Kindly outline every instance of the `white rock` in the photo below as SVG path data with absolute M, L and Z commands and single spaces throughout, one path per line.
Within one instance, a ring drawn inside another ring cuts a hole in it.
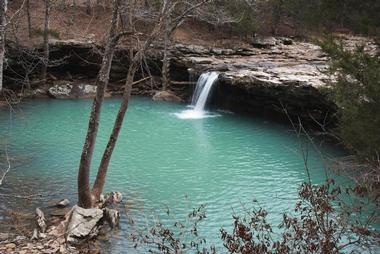
M 97 235 L 99 227 L 100 222 L 103 217 L 103 210 L 96 208 L 85 209 L 78 206 L 74 206 L 72 212 L 71 219 L 70 217 L 69 223 L 66 230 L 67 232 L 67 241 L 71 243 L 76 243 L 80 239 L 86 238 L 90 238 Z

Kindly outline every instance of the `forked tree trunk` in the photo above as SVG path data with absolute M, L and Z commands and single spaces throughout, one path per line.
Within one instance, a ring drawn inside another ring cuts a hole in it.
M 7 4 L 7 0 L 1 0 L 0 3 L 0 92 L 2 91 L 3 87 L 3 69 L 5 57 L 5 34 L 6 18 Z
M 41 78 L 43 83 L 46 83 L 47 74 L 47 70 L 49 62 L 49 39 L 50 15 L 51 5 L 50 0 L 45 0 L 45 15 L 44 24 L 43 43 L 43 48 L 44 52 L 43 53 L 43 62 L 41 74 Z
M 92 191 L 94 201 L 98 201 L 101 194 L 103 190 L 109 165 L 112 155 L 114 149 L 122 126 L 126 111 L 127 111 L 133 83 L 134 76 L 137 69 L 142 59 L 144 54 L 151 44 L 157 37 L 164 28 L 164 19 L 167 19 L 169 15 L 169 1 L 165 0 L 163 6 L 160 18 L 158 22 L 154 28 L 152 32 L 143 45 L 133 58 L 129 67 L 126 82 L 124 89 L 123 98 L 114 125 L 111 135 L 109 139 L 100 164 L 95 182 Z M 177 22 L 174 27 L 168 31 L 170 31 L 169 36 L 175 28 L 178 24 Z M 195 8 L 202 4 L 197 4 Z M 202 3 L 208 2 L 206 0 Z
M 134 65 L 130 67 L 128 72 L 126 82 L 126 86 L 123 95 L 123 99 L 118 112 L 114 125 L 113 129 L 105 150 L 102 157 L 95 182 L 93 188 L 92 193 L 96 201 L 100 199 L 99 198 L 103 190 L 110 160 L 118 138 L 122 125 L 125 114 L 128 108 L 132 87 L 133 82 L 136 70 L 137 69 L 134 63 L 131 64 Z
M 129 67 L 123 95 L 123 100 L 120 106 L 114 125 L 111 135 L 109 139 L 100 164 L 95 182 L 93 186 L 92 194 L 96 202 L 98 201 L 101 193 L 102 193 L 104 186 L 108 169 L 109 163 L 119 135 L 121 129 L 125 114 L 128 108 L 135 73 L 146 51 L 150 46 L 152 42 L 156 39 L 158 35 L 162 30 L 163 18 L 167 10 L 167 5 L 164 5 L 164 9 L 161 17 L 154 29 L 143 45 L 133 58 Z
M 101 66 L 96 82 L 97 92 L 93 102 L 88 128 L 87 134 L 82 152 L 78 174 L 78 205 L 84 208 L 91 208 L 94 204 L 90 188 L 90 167 L 97 134 L 101 109 L 104 98 L 104 94 L 109 81 L 109 76 L 115 48 L 117 43 L 115 36 L 118 23 L 118 18 L 119 0 L 113 0 L 113 8 L 112 19 L 109 31 L 106 47 Z

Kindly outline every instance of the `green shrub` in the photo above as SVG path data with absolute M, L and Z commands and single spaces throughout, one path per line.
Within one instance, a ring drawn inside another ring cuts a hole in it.
M 376 52 L 366 52 L 364 46 L 358 46 L 352 51 L 344 49 L 342 43 L 338 43 L 331 38 L 326 40 L 321 44 L 324 51 L 328 53 L 332 59 L 330 72 L 336 74 L 336 82 L 333 82 L 331 86 L 332 97 L 338 107 L 338 113 L 339 125 L 337 130 L 346 145 L 355 151 L 361 156 L 368 158 L 378 158 L 380 151 L 380 57 L 379 47 Z

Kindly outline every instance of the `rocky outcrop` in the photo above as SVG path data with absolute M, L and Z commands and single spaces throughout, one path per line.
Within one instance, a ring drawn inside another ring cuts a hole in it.
M 332 115 L 336 107 L 323 93 L 321 89 L 327 87 L 332 78 L 325 74 L 327 67 L 327 57 L 323 54 L 318 46 L 309 43 L 297 42 L 287 38 L 272 38 L 258 39 L 254 42 L 255 47 L 245 48 L 238 48 L 231 50 L 213 48 L 212 50 L 190 47 L 186 50 L 184 45 L 177 46 L 177 56 L 176 61 L 180 64 L 191 67 L 197 75 L 210 70 L 216 70 L 220 72 L 219 83 L 211 99 L 213 103 L 231 110 L 251 112 L 279 112 L 283 115 L 284 107 L 290 115 L 310 119 L 310 115 L 317 120 L 323 120 L 327 114 Z
M 219 82 L 211 99 L 212 104 L 234 111 L 251 111 L 280 112 L 283 106 L 287 108 L 289 114 L 309 118 L 311 114 L 321 121 L 327 115 L 334 111 L 335 107 L 320 90 L 330 82 L 330 77 L 325 74 L 328 59 L 318 46 L 309 43 L 294 41 L 288 38 L 262 38 L 256 37 L 250 47 L 220 48 L 181 44 L 174 45 L 171 50 L 172 60 L 170 73 L 172 80 L 182 82 L 172 83 L 173 92 L 156 92 L 153 97 L 154 100 L 179 102 L 191 98 L 194 86 L 185 83 L 191 75 L 195 78 L 205 71 L 216 70 L 221 73 Z M 83 87 L 79 86 L 78 92 L 73 94 L 71 82 L 68 86 L 54 86 L 49 93 L 56 98 L 77 98 L 86 97 Z M 156 45 L 156 50 L 152 50 L 147 54 L 148 64 L 152 67 L 151 71 L 152 75 L 161 75 L 160 70 L 162 54 L 160 45 Z M 111 76 L 121 78 L 125 73 L 125 67 L 116 63 L 112 67 Z M 90 45 L 83 43 L 77 46 L 76 50 L 77 54 L 87 49 L 90 53 Z M 54 47 L 60 48 L 74 47 L 70 41 L 68 45 L 61 42 L 55 42 Z M 117 54 L 123 55 L 123 48 L 118 48 Z M 151 86 L 146 86 L 141 89 L 152 89 Z M 132 90 L 141 92 L 137 87 Z M 194 70 L 190 75 L 189 69 Z M 94 70 L 87 73 L 96 73 Z M 82 52 L 81 58 L 85 57 Z
M 190 99 L 194 87 L 189 80 L 190 76 L 195 80 L 203 71 L 216 70 L 221 73 L 219 83 L 211 99 L 212 103 L 230 110 L 259 111 L 279 111 L 284 105 L 292 115 L 310 118 L 310 113 L 320 119 L 324 119 L 326 114 L 332 115 L 336 107 L 321 91 L 331 82 L 330 77 L 325 74 L 328 59 L 317 45 L 281 37 L 255 37 L 249 46 L 239 46 L 228 48 L 207 47 L 196 45 L 176 44 L 171 49 L 171 65 L 170 72 L 171 80 L 176 81 L 171 84 L 173 94 L 157 93 L 154 99 L 161 100 L 179 101 L 174 95 L 178 96 L 182 99 Z M 93 50 L 101 47 L 90 42 L 70 41 L 58 41 L 51 41 L 51 55 L 52 61 L 64 59 L 60 66 L 50 68 L 49 71 L 59 79 L 72 80 L 94 80 L 99 70 L 102 50 Z M 87 98 L 93 96 L 96 88 L 80 82 L 67 81 L 54 85 L 45 93 L 54 98 Z M 122 86 L 128 64 L 128 48 L 121 46 L 115 52 L 115 61 L 112 65 L 109 88 L 111 92 L 117 94 Z M 146 63 L 149 67 L 151 75 L 155 77 L 160 77 L 161 73 L 163 46 L 156 42 L 153 49 L 148 51 L 146 55 Z M 160 91 L 159 82 L 142 82 L 135 85 L 132 90 L 132 94 L 147 95 L 151 96 L 155 91 Z M 355 44 L 363 44 L 363 38 L 350 38 L 344 41 L 348 48 L 353 48 Z M 10 57 L 10 62 L 13 71 L 22 72 L 22 68 L 17 66 L 17 56 L 12 62 Z M 144 75 L 138 71 L 135 79 L 143 79 Z M 376 46 L 373 42 L 369 42 L 366 48 L 370 49 Z M 39 91 L 36 95 L 44 95 L 43 91 Z M 154 78 L 150 80 L 161 80 Z M 190 74 L 189 69 L 193 70 Z

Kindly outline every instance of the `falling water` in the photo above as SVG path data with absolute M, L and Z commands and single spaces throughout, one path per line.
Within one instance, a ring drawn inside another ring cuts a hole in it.
M 185 110 L 180 113 L 177 113 L 176 116 L 182 119 L 198 119 L 202 118 L 216 116 L 208 114 L 204 109 L 211 90 L 213 86 L 216 82 L 220 73 L 214 72 L 208 72 L 201 75 L 198 80 L 196 86 L 192 99 L 192 104 L 193 110 Z

